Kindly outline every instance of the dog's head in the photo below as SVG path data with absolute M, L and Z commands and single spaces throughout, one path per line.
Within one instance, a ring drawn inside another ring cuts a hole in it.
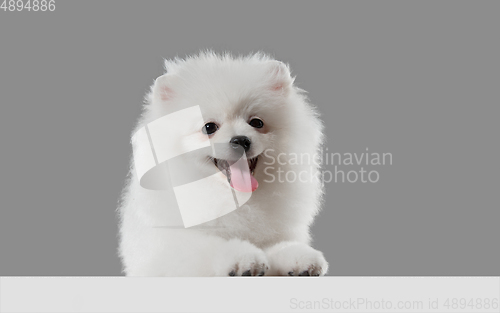
M 166 62 L 167 73 L 156 80 L 151 92 L 149 113 L 151 118 L 156 118 L 188 107 L 199 106 L 203 121 L 197 119 L 180 121 L 187 124 L 182 133 L 173 133 L 172 136 L 183 136 L 182 144 L 197 146 L 209 142 L 211 148 L 186 155 L 193 170 L 209 174 L 218 168 L 221 182 L 228 181 L 234 189 L 241 191 L 254 191 L 258 186 L 258 182 L 263 166 L 259 166 L 267 149 L 280 150 L 292 139 L 289 130 L 300 125 L 293 125 L 297 119 L 290 116 L 290 95 L 293 91 L 293 79 L 287 65 L 260 55 L 236 59 L 226 56 L 218 56 L 211 54 L 205 54 L 194 58 Z

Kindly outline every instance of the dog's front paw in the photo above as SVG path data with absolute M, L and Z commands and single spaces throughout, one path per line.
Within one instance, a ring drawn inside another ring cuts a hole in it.
M 314 249 L 308 245 L 301 243 L 286 242 L 275 245 L 266 251 L 267 256 L 270 263 L 271 270 L 266 275 L 293 276 L 320 276 L 325 275 L 328 269 L 328 264 L 323 255 L 320 251 Z
M 220 255 L 215 265 L 216 271 L 216 276 L 264 276 L 269 268 L 268 260 L 265 253 L 260 249 L 248 242 L 239 240 L 230 240 L 226 245 L 224 253 Z

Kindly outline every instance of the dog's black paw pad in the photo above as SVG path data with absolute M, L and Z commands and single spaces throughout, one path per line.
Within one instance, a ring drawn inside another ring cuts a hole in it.
M 252 271 L 248 270 L 244 272 L 243 271 L 242 276 L 251 276 L 251 272 Z
M 293 270 L 292 272 L 291 270 L 289 273 L 288 271 L 288 276 L 293 276 L 294 274 Z
M 227 275 L 231 276 L 235 276 L 236 274 L 237 273 L 233 270 Z
M 299 276 L 310 276 L 309 271 L 307 271 L 307 270 L 299 274 Z

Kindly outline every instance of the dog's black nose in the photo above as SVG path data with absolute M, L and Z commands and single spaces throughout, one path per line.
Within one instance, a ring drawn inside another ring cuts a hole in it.
M 251 144 L 251 143 L 250 139 L 248 137 L 244 136 L 235 136 L 230 140 L 230 144 L 233 148 L 237 149 L 239 145 L 240 146 L 243 147 L 246 153 L 250 148 Z

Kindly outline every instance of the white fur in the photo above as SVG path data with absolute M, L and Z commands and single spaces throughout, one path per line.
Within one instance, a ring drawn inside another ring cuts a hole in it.
M 175 206 L 176 201 L 172 192 L 147 190 L 140 186 L 132 163 L 119 210 L 121 219 L 120 232 L 120 253 L 126 275 L 133 276 L 214 276 L 241 275 L 250 269 L 251 275 L 298 275 L 306 271 L 311 275 L 325 275 L 328 265 L 321 252 L 310 247 L 311 238 L 309 228 L 320 208 L 322 193 L 321 181 L 284 183 L 264 183 L 271 178 L 264 173 L 265 164 L 280 153 L 291 153 L 313 155 L 318 152 L 322 141 L 322 125 L 314 108 L 308 103 L 303 91 L 294 86 L 288 66 L 260 53 L 245 57 L 235 57 L 207 52 L 182 60 L 166 61 L 166 74 L 157 79 L 146 99 L 143 112 L 136 129 L 178 108 L 200 104 L 204 118 L 219 122 L 221 127 L 210 140 L 214 142 L 228 142 L 234 135 L 246 135 L 252 140 L 252 148 L 249 152 L 250 157 L 260 154 L 255 176 L 259 182 L 259 187 L 243 207 L 204 225 L 187 229 L 162 227 L 166 222 L 180 218 L 165 208 Z M 296 165 L 280 165 L 281 170 L 299 172 L 316 172 L 319 165 L 309 163 Z M 256 115 L 265 121 L 266 132 L 260 132 L 248 125 L 248 119 Z M 208 166 L 215 166 L 204 160 L 193 160 L 193 167 L 203 171 Z M 201 132 L 198 139 L 203 138 L 200 125 L 192 125 Z M 226 178 L 221 173 L 221 181 Z

